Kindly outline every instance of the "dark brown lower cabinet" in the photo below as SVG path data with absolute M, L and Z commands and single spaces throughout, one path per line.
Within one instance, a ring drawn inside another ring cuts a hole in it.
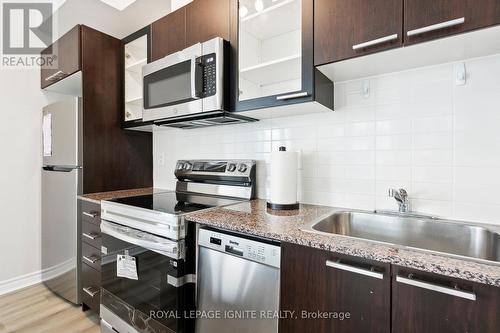
M 313 248 L 283 243 L 282 248 L 281 277 L 281 303 L 282 317 L 279 330 L 282 333 L 363 333 L 367 332 L 396 333 L 500 333 L 500 288 L 401 267 L 333 253 Z
M 500 288 L 441 276 L 399 267 L 393 267 L 392 294 L 392 333 L 495 333 L 500 332 Z
M 348 333 L 371 332 L 390 333 L 390 265 L 337 254 L 317 249 L 284 243 L 282 247 L 281 288 L 281 309 L 289 317 L 280 320 L 280 332 L 284 333 L 323 332 L 343 332 Z
M 82 267 L 81 283 L 82 307 L 83 311 L 91 310 L 99 314 L 100 310 L 101 267 L 101 257 L 100 204 L 79 199 L 79 204 L 81 229 Z

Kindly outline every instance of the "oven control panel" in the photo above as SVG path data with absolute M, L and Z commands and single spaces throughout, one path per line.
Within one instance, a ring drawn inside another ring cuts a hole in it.
M 279 268 L 281 252 L 280 246 L 268 243 L 227 234 L 206 229 L 199 229 L 198 245 L 204 247 L 248 260 Z
M 229 160 L 225 161 L 215 160 L 179 160 L 176 165 L 175 174 L 178 179 L 187 178 L 191 176 L 207 176 L 211 175 L 213 176 L 234 177 L 244 177 L 251 178 L 255 173 L 256 161 L 252 160 Z

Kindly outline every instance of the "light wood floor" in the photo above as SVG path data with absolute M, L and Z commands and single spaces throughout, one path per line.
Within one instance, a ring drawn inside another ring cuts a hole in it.
M 74 306 L 51 293 L 44 285 L 37 285 L 6 295 L 0 296 L 0 333 L 99 333 L 100 329 L 97 316 L 89 316 L 82 312 L 81 307 Z

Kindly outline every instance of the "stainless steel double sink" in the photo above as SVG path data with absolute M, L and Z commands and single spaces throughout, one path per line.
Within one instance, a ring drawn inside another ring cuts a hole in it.
M 415 249 L 492 264 L 500 264 L 500 234 L 498 228 L 475 224 L 469 224 L 419 215 L 405 214 L 397 214 L 344 210 L 335 212 L 330 215 L 303 228 L 303 230 L 324 235 L 338 235 L 367 240 Z

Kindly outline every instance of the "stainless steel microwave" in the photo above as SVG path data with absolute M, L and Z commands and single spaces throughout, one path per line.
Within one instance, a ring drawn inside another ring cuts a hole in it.
M 225 110 L 224 95 L 224 87 L 227 82 L 224 67 L 224 55 L 225 41 L 221 38 L 217 37 L 206 42 L 197 44 L 149 64 L 143 67 L 143 84 L 144 100 L 143 121 L 151 121 L 178 118 L 199 114 Z

